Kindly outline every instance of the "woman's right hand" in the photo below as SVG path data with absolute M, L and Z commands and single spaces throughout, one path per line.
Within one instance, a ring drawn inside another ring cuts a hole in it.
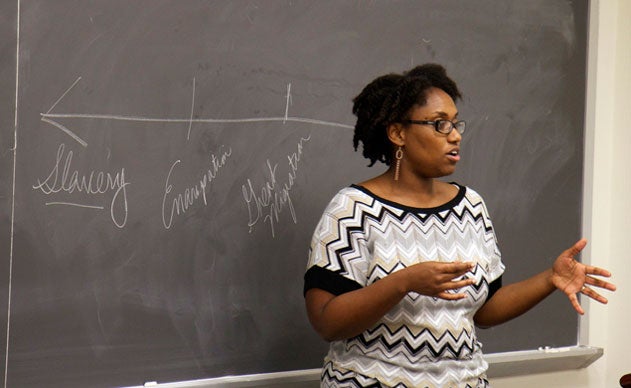
M 466 297 L 465 293 L 456 293 L 456 290 L 474 283 L 474 279 L 453 280 L 461 277 L 473 268 L 476 264 L 457 262 L 450 263 L 434 262 L 423 262 L 395 272 L 365 287 L 336 296 L 328 291 L 316 288 L 312 288 L 306 292 L 305 301 L 309 319 L 315 329 L 322 337 L 328 341 L 350 338 L 359 334 L 377 322 L 410 292 L 451 300 L 458 300 Z
M 456 280 L 464 275 L 475 267 L 475 263 L 471 262 L 453 262 L 449 263 L 441 262 L 422 262 L 409 267 L 405 269 L 405 280 L 408 291 L 428 296 L 436 297 L 448 300 L 458 300 L 466 297 L 466 293 L 456 293 L 453 291 L 474 284 L 476 280 L 467 278 Z

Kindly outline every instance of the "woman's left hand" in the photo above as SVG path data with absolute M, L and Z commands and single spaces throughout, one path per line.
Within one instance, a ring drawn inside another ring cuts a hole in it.
M 552 268 L 552 282 L 554 286 L 566 294 L 576 311 L 582 315 L 584 312 L 577 298 L 577 294 L 581 293 L 601 303 L 605 304 L 609 301 L 604 297 L 594 290 L 594 286 L 612 291 L 616 290 L 615 285 L 604 280 L 595 277 L 593 276 L 610 277 L 611 273 L 604 269 L 583 264 L 574 259 L 583 249 L 587 243 L 586 239 L 581 239 L 570 248 L 563 252 L 555 261 Z

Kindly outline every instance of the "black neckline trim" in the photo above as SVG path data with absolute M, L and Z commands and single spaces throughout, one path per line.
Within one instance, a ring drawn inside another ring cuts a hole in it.
M 436 213 L 450 209 L 462 201 L 466 192 L 466 187 L 454 182 L 448 182 L 458 187 L 458 192 L 454 198 L 443 204 L 436 207 L 426 208 L 421 208 L 404 205 L 397 202 L 386 199 L 375 194 L 373 192 L 366 188 L 357 184 L 351 184 L 351 187 L 361 191 L 364 193 L 381 202 L 405 211 L 413 212 L 432 213 Z

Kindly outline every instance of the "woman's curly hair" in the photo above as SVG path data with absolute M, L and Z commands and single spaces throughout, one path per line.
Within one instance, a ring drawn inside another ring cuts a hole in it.
M 389 125 L 406 120 L 412 108 L 416 105 L 424 106 L 426 102 L 426 93 L 428 89 L 434 87 L 444 90 L 455 102 L 461 95 L 456 83 L 447 76 L 446 71 L 440 64 L 423 64 L 401 74 L 390 74 L 378 77 L 366 86 L 359 95 L 353 99 L 353 113 L 357 118 L 354 133 L 353 144 L 356 151 L 360 142 L 363 143 L 363 156 L 371 161 L 370 166 L 379 161 L 389 165 L 392 159 L 393 148 L 387 136 L 386 130 Z

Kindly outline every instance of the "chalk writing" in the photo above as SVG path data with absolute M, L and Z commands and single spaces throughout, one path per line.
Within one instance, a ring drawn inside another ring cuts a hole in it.
M 247 179 L 247 183 L 242 186 L 243 197 L 248 209 L 249 220 L 248 222 L 249 232 L 251 233 L 255 225 L 260 221 L 268 223 L 271 230 L 272 237 L 275 237 L 275 224 L 279 222 L 279 218 L 284 209 L 288 208 L 290 212 L 292 220 L 296 224 L 297 220 L 291 197 L 291 191 L 295 183 L 298 171 L 299 164 L 303 152 L 304 144 L 310 140 L 310 136 L 305 138 L 301 138 L 297 145 L 297 151 L 287 155 L 289 170 L 286 183 L 279 184 L 276 175 L 278 164 L 272 165 L 268 158 L 266 162 L 266 171 L 269 175 L 269 179 L 265 182 L 259 190 L 255 189 L 250 179 Z
M 38 179 L 36 184 L 31 187 L 35 190 L 39 190 L 46 195 L 62 193 L 72 194 L 76 191 L 91 195 L 98 195 L 105 194 L 110 191 L 114 191 L 110 206 L 110 215 L 112 220 L 117 227 L 122 228 L 126 225 L 128 214 L 127 192 L 126 188 L 130 183 L 125 180 L 125 172 L 124 168 L 114 174 L 108 172 L 91 170 L 87 174 L 81 175 L 78 170 L 71 171 L 73 155 L 72 151 L 65 152 L 65 144 L 60 144 L 57 151 L 55 162 L 49 174 L 44 180 Z M 62 205 L 101 209 L 101 206 L 67 202 L 48 202 L 47 205 Z
M 128 116 L 113 114 L 60 113 L 52 113 L 53 109 L 57 106 L 66 95 L 69 94 L 82 79 L 82 77 L 78 77 L 74 82 L 56 101 L 46 113 L 40 113 L 41 121 L 51 125 L 59 129 L 83 146 L 87 148 L 87 142 L 80 137 L 72 130 L 59 122 L 63 118 L 101 120 L 108 120 L 130 122 L 153 123 L 184 123 L 188 125 L 187 134 L 187 140 L 190 140 L 190 136 L 192 125 L 197 123 L 208 124 L 232 124 L 270 122 L 281 122 L 284 124 L 289 122 L 302 123 L 332 127 L 338 127 L 348 129 L 354 129 L 353 125 L 300 117 L 295 117 L 289 116 L 289 107 L 292 102 L 291 87 L 291 83 L 288 84 L 287 89 L 285 105 L 285 113 L 283 117 L 261 117 L 229 119 L 211 118 L 194 118 L 194 109 L 196 89 L 196 81 L 193 77 L 192 90 L 192 101 L 190 114 L 185 118 L 166 118 L 139 116 Z
M 217 176 L 219 172 L 224 166 L 232 154 L 232 148 L 224 149 L 223 144 L 219 149 L 218 156 L 211 154 L 209 160 L 209 165 L 198 182 L 189 187 L 185 188 L 184 191 L 177 194 L 171 194 L 173 187 L 171 183 L 173 174 L 175 169 L 182 161 L 176 160 L 171 166 L 166 179 L 164 190 L 162 205 L 162 216 L 163 226 L 167 229 L 171 228 L 175 215 L 182 215 L 188 211 L 201 197 L 205 207 L 208 203 L 206 194 L 207 189 Z

